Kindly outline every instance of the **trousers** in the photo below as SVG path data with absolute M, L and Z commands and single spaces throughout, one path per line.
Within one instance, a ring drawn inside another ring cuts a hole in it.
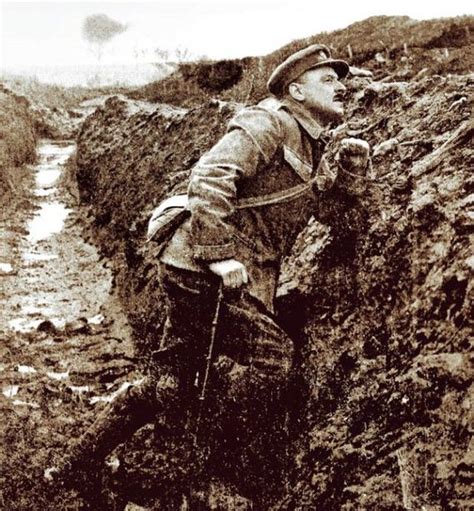
M 212 274 L 198 273 L 161 264 L 160 269 L 161 284 L 166 298 L 166 320 L 159 344 L 149 355 L 146 365 L 146 374 L 141 384 L 131 386 L 104 409 L 84 434 L 80 437 L 70 454 L 71 464 L 79 468 L 97 464 L 145 424 L 153 422 L 157 449 L 181 442 L 187 460 L 176 458 L 174 474 L 166 485 L 166 491 L 177 494 L 203 471 L 203 463 L 191 460 L 189 454 L 199 452 L 203 438 L 208 439 L 207 431 L 215 426 L 216 418 L 220 416 L 227 425 L 224 429 L 233 428 L 236 422 L 243 421 L 245 434 L 236 433 L 245 445 L 235 446 L 234 440 L 223 439 L 222 428 L 217 428 L 216 442 L 224 441 L 230 448 L 231 456 L 235 456 L 251 444 L 255 445 L 260 442 L 258 435 L 264 435 L 266 431 L 252 431 L 248 425 L 253 415 L 260 415 L 260 426 L 267 424 L 266 413 L 284 400 L 285 385 L 292 366 L 293 343 L 262 305 L 243 291 L 224 291 L 219 302 L 221 280 Z M 204 410 L 200 399 L 208 363 L 211 375 L 206 383 L 206 399 Z M 214 349 L 210 355 L 209 347 L 214 337 Z M 228 420 L 233 413 L 237 421 Z M 248 459 L 248 451 L 242 457 Z

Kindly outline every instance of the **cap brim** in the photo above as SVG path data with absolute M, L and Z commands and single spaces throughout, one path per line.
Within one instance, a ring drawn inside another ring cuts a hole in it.
M 275 69 L 267 83 L 267 87 L 270 92 L 278 96 L 281 95 L 286 84 L 290 83 L 305 72 L 311 69 L 323 67 L 330 67 L 334 69 L 337 74 L 339 79 L 345 78 L 348 74 L 350 69 L 348 63 L 342 60 L 339 60 L 330 58 L 321 62 L 317 62 L 313 65 L 297 70 L 295 70 L 295 63 L 292 63 L 292 68 L 288 69 L 289 66 L 287 61 L 284 62 Z M 286 74 L 291 76 L 285 76 L 284 69 L 287 69 Z
M 346 61 L 341 60 L 333 59 L 329 59 L 323 62 L 318 63 L 307 69 L 313 69 L 323 67 L 330 67 L 335 70 L 337 74 L 339 79 L 344 79 L 348 75 L 349 71 L 349 66 Z

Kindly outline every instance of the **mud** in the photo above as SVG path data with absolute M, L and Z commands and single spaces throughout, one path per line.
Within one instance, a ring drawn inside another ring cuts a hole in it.
M 66 161 L 75 149 L 74 144 L 63 144 L 44 140 L 38 145 L 38 163 L 24 168 L 24 185 L 21 209 L 4 208 L 1 224 L 0 253 L 0 295 L 2 306 L 0 318 L 0 407 L 2 411 L 2 451 L 0 455 L 0 508 L 11 510 L 42 509 L 81 509 L 83 503 L 80 497 L 57 489 L 53 496 L 44 494 L 43 470 L 60 457 L 70 438 L 78 435 L 97 412 L 120 388 L 122 384 L 133 379 L 134 360 L 129 327 L 112 292 L 112 272 L 100 257 L 96 248 L 84 240 L 85 211 L 81 210 L 64 177 Z
M 416 23 L 408 19 L 374 18 L 324 37 L 336 41 L 340 52 L 353 40 L 354 64 L 369 64 L 377 79 L 355 77 L 349 81 L 349 122 L 334 133 L 335 141 L 344 135 L 365 138 L 373 147 L 373 171 L 376 178 L 352 195 L 342 183 L 321 200 L 321 223 L 312 222 L 299 238 L 283 269 L 276 304 L 280 323 L 293 335 L 297 349 L 297 365 L 292 383 L 293 405 L 289 417 L 291 472 L 285 493 L 271 509 L 464 511 L 472 508 L 473 467 L 471 437 L 472 352 L 470 318 L 472 307 L 472 169 L 474 161 L 472 133 L 473 80 L 469 25 L 472 19 Z M 264 96 L 264 79 L 249 80 L 249 76 L 264 76 L 273 60 L 264 61 L 252 62 L 239 83 L 216 100 L 192 88 L 185 78 L 178 87 L 165 80 L 171 96 L 184 93 L 189 109 L 109 97 L 82 125 L 77 142 L 77 155 L 55 192 L 49 179 L 34 182 L 34 173 L 23 167 L 19 175 L 26 186 L 18 213 L 4 216 L 2 246 L 8 255 L 0 261 L 1 292 L 8 312 L 2 321 L 1 406 L 7 420 L 2 423 L 5 449 L 1 460 L 1 504 L 11 509 L 81 509 L 81 496 L 59 490 L 49 502 L 40 483 L 43 467 L 89 424 L 101 406 L 136 377 L 140 359 L 159 336 L 163 318 L 156 262 L 158 248 L 143 241 L 150 210 L 166 195 L 184 183 L 195 161 L 224 133 L 227 122 L 242 103 Z M 144 428 L 119 452 L 131 471 L 124 479 L 108 483 L 126 492 L 120 497 L 159 510 L 159 502 L 140 500 L 140 491 L 152 488 L 154 478 L 166 471 L 166 460 L 149 450 L 150 428 Z M 247 509 L 259 490 L 245 488 L 251 465 L 211 481 L 204 494 L 208 509 Z M 65 217 L 63 230 L 40 240 L 27 231 L 42 202 L 59 207 Z M 53 181 L 55 169 L 41 174 Z M 83 239 L 93 239 L 101 254 Z M 290 47 L 278 51 L 272 58 L 290 51 Z M 399 44 L 405 39 L 409 43 L 406 52 Z
M 470 500 L 468 448 L 469 336 L 468 320 L 471 288 L 469 197 L 473 154 L 471 145 L 472 76 L 426 77 L 412 83 L 355 78 L 348 83 L 352 99 L 348 124 L 339 129 L 334 136 L 362 136 L 373 146 L 375 180 L 356 198 L 341 185 L 322 199 L 320 213 L 324 226 L 314 223 L 303 232 L 283 270 L 277 305 L 281 323 L 292 333 L 299 349 L 300 365 L 294 381 L 294 464 L 289 493 L 277 506 L 282 509 L 402 509 L 407 508 L 468 509 Z M 118 285 L 138 340 L 145 344 L 156 339 L 162 318 L 156 306 L 161 297 L 156 274 L 156 247 L 144 244 L 145 221 L 155 203 L 186 176 L 198 155 L 217 139 L 237 105 L 213 101 L 185 112 L 174 111 L 171 119 L 158 105 L 155 112 L 137 111 L 134 104 L 112 99 L 86 121 L 78 139 L 78 180 L 82 196 L 94 210 L 96 239 L 116 264 Z M 451 147 L 449 141 L 462 125 L 466 132 Z
M 460 74 L 472 71 L 472 64 L 474 57 L 474 18 L 470 16 L 419 21 L 403 16 L 374 16 L 337 31 L 320 33 L 288 44 L 267 55 L 230 61 L 182 63 L 175 73 L 161 81 L 152 83 L 128 93 L 134 99 L 144 99 L 181 106 L 198 106 L 211 97 L 226 101 L 237 101 L 243 103 L 254 103 L 266 96 L 265 84 L 273 69 L 290 54 L 310 44 L 319 43 L 327 45 L 337 57 L 347 60 L 352 67 L 368 69 L 377 80 L 389 80 L 418 81 L 421 77 L 451 74 Z
M 23 175 L 19 168 L 26 163 L 33 163 L 36 155 L 35 148 L 37 137 L 34 126 L 32 115 L 28 108 L 28 101 L 24 97 L 14 94 L 0 83 L 0 205 L 15 199 L 17 195 L 21 195 Z

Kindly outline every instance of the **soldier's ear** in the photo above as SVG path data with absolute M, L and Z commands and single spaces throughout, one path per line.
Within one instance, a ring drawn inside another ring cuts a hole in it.
M 297 82 L 291 82 L 288 86 L 288 93 L 294 100 L 302 102 L 305 98 L 301 85 Z

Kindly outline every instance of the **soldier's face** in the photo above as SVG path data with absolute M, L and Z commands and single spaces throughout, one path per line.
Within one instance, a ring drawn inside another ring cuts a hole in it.
M 339 81 L 337 73 L 330 67 L 322 67 L 309 70 L 299 77 L 297 81 L 300 97 L 299 101 L 318 119 L 325 124 L 332 122 L 341 122 L 344 116 L 345 111 L 344 106 L 344 97 L 343 93 L 347 88 Z

